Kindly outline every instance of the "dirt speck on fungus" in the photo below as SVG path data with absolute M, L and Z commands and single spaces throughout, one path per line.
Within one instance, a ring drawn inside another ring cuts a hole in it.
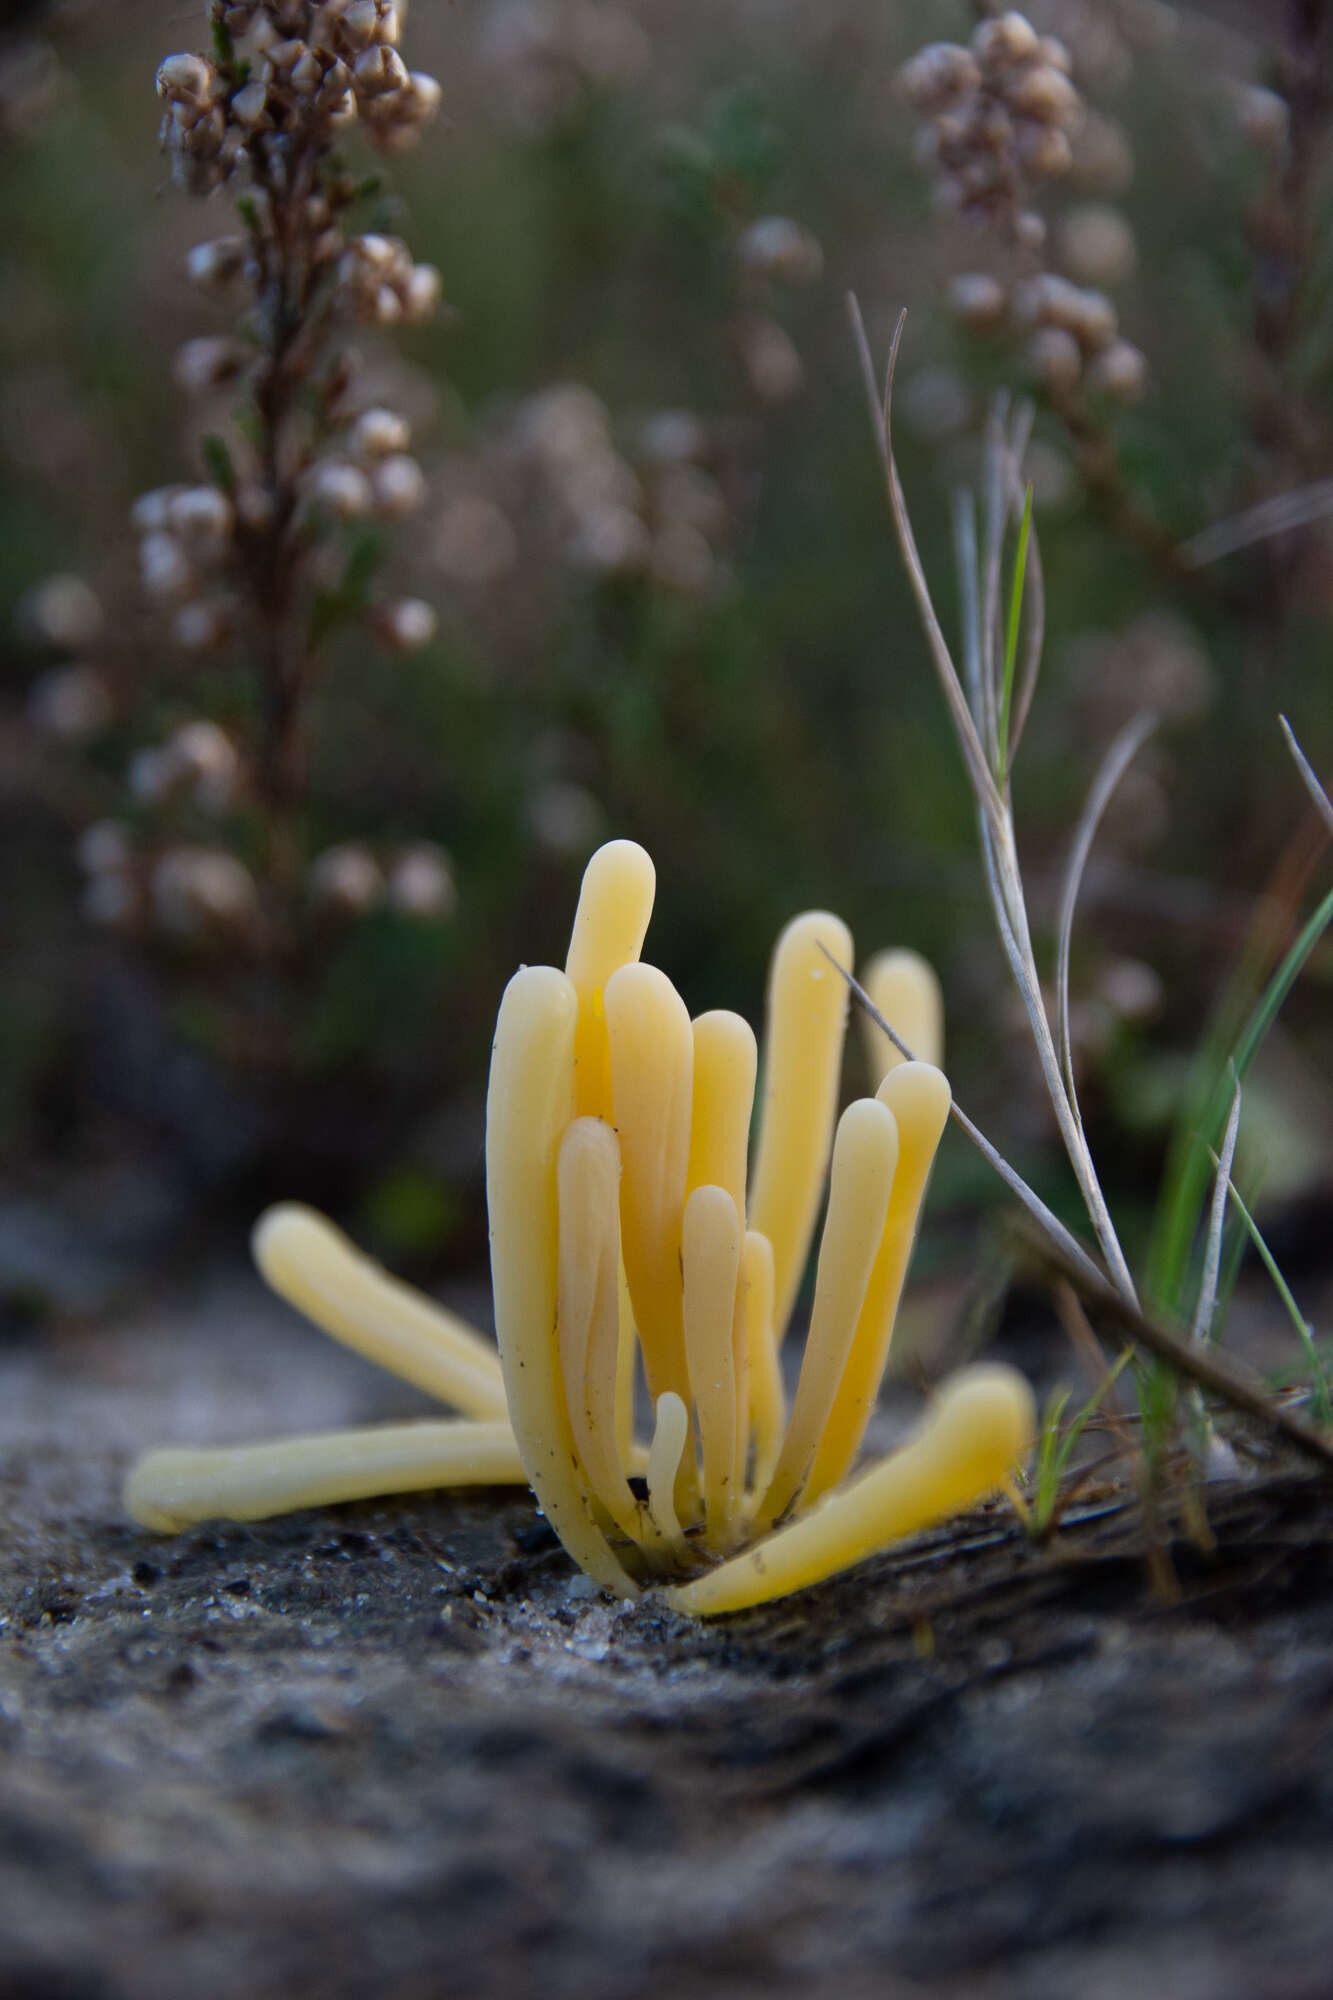
M 424 1412 L 424 1402 L 311 1334 L 247 1282 L 228 1274 L 120 1327 L 50 1334 L 0 1351 L 0 1995 L 35 2000 L 436 2000 L 443 1993 L 656 2000 L 678 1995 L 948 1996 L 948 2000 L 1138 2000 L 1325 2000 L 1333 1940 L 1333 1493 L 1299 1473 L 1210 1489 L 1214 1557 L 1173 1536 L 1180 1602 L 1153 1597 L 1133 1515 L 1089 1506 L 1047 1551 L 1028 1546 L 998 1505 L 801 1596 L 711 1624 L 691 1625 L 649 1597 L 627 1608 L 589 1592 L 524 1494 L 469 1491 L 320 1510 L 253 1527 L 213 1524 L 168 1540 L 133 1529 L 119 1509 L 118 1482 L 135 1448 L 153 1442 L 223 1440 Z

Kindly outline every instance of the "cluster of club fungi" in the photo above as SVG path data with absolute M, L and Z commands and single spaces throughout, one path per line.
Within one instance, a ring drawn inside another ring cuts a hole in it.
M 904 1060 L 878 1028 L 870 1045 L 878 1088 L 837 1113 L 853 944 L 844 924 L 824 911 L 797 916 L 779 937 L 770 972 L 757 1139 L 750 1162 L 750 1130 L 760 1066 L 755 1034 L 739 1015 L 717 1010 L 692 1018 L 665 973 L 640 959 L 655 890 L 653 863 L 638 845 L 615 840 L 588 863 L 565 968 L 523 966 L 500 1004 L 490 1075 L 486 1145 L 496 1346 L 435 1303 L 389 1277 L 312 1210 L 284 1203 L 257 1224 L 255 1255 L 268 1282 L 323 1329 L 460 1411 L 452 1420 L 386 1425 L 225 1449 L 151 1451 L 130 1471 L 126 1505 L 140 1523 L 167 1532 L 212 1515 L 251 1520 L 310 1505 L 407 1490 L 497 1482 L 528 1483 L 566 1550 L 597 1585 L 626 1600 L 655 1586 L 677 1610 L 702 1615 L 732 1611 L 803 1589 L 976 1502 L 1008 1479 L 1033 1437 L 1033 1401 L 1025 1381 L 1007 1366 L 973 1365 L 944 1382 L 907 1441 L 862 1471 L 855 1468 L 880 1385 L 928 1175 L 950 1109 L 949 1083 L 931 1060 Z M 914 1051 L 939 1053 L 938 989 L 922 960 L 886 952 L 864 974 L 873 998 Z M 788 1406 L 781 1355 L 822 1206 L 824 1219 L 805 1349 Z M 635 1435 L 639 1371 L 652 1412 L 651 1436 Z

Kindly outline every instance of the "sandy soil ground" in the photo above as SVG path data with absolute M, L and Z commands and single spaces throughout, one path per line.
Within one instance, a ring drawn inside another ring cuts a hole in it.
M 1133 1512 L 1088 1503 L 1047 1551 L 1029 1546 L 999 1506 L 790 1602 L 707 1626 L 590 1596 L 526 1496 L 464 1493 L 311 1512 L 261 1527 L 211 1526 L 166 1540 L 132 1529 L 118 1506 L 119 1476 L 140 1443 L 245 1437 L 423 1410 L 415 1396 L 324 1343 L 237 1274 L 201 1275 L 181 1295 L 105 1328 L 25 1336 L 0 1349 L 0 2000 L 419 2000 L 448 1996 L 889 1995 L 961 2000 L 1324 2000 L 1333 1989 L 1333 1511 L 1328 1490 L 1291 1471 L 1210 1489 L 1215 1555 L 1172 1536 L 1179 1602 L 1152 1595 Z

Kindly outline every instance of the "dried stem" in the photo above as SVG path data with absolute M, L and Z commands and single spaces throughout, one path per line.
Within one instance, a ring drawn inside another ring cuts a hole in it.
M 1069 1006 L 1069 967 L 1074 917 L 1084 872 L 1099 823 L 1126 768 L 1155 726 L 1155 718 L 1147 711 L 1132 719 L 1112 742 L 1092 787 L 1077 829 L 1061 898 L 1057 951 L 1057 1027 L 1059 1054 L 1069 1100 L 1077 1115 L 1078 1105 L 1071 1044 Z
M 1099 1282 L 1104 1282 L 1103 1274 L 1079 1243 L 956 1102 L 951 1100 L 949 1110 L 950 1116 L 1028 1211 L 1042 1231 L 1073 1261 Z M 903 1057 L 910 1062 L 917 1059 L 912 1050 L 849 971 L 821 945 L 820 949 L 846 982 L 855 1001 L 884 1033 Z

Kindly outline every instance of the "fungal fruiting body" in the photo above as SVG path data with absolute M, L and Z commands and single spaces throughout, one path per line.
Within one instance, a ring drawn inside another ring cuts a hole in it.
M 868 1046 L 878 1090 L 837 1114 L 852 943 L 839 919 L 821 911 L 798 916 L 780 936 L 771 968 L 756 1148 L 748 1145 L 760 1063 L 752 1030 L 731 1012 L 690 1015 L 665 974 L 639 959 L 655 893 L 652 863 L 640 847 L 617 840 L 595 853 L 586 872 L 565 969 L 524 966 L 508 984 L 497 1021 L 487 1108 L 486 1165 L 498 1354 L 480 1335 L 374 1267 L 314 1212 L 284 1204 L 259 1222 L 255 1255 L 272 1285 L 327 1330 L 465 1413 L 449 1423 L 389 1426 L 223 1451 L 149 1453 L 129 1475 L 126 1505 L 146 1525 L 168 1530 L 215 1513 L 250 1519 L 304 1505 L 426 1486 L 527 1480 L 568 1552 L 597 1583 L 625 1598 L 654 1583 L 682 1612 L 723 1613 L 801 1589 L 978 1500 L 1008 1478 L 1033 1436 L 1033 1403 L 1025 1381 L 1004 1366 L 975 1366 L 946 1381 L 907 1444 L 850 1478 L 876 1399 L 929 1170 L 950 1108 L 949 1084 L 932 1061 L 903 1060 L 879 1030 Z M 938 1054 L 939 990 L 923 961 L 898 952 L 874 961 L 867 975 L 884 1010 L 921 1054 Z M 809 1330 L 788 1411 L 780 1353 L 828 1187 Z M 653 1413 L 651 1438 L 636 1440 L 633 1417 L 640 1369 Z

